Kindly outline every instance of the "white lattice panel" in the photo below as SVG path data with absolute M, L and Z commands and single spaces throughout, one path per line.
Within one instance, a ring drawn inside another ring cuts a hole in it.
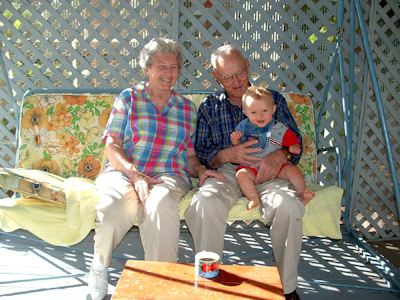
M 371 87 L 370 78 L 368 78 L 368 88 L 365 95 L 364 113 L 360 130 L 359 148 L 357 152 L 357 161 L 354 185 L 358 187 L 354 191 L 352 216 L 355 228 L 361 232 L 368 239 L 400 237 L 399 217 L 393 192 L 393 184 L 400 184 L 392 181 L 384 138 L 382 131 L 382 124 L 379 117 L 377 104 Z M 400 64 L 398 60 L 400 53 L 399 46 L 400 34 L 399 30 L 400 24 L 400 10 L 398 1 L 383 1 L 376 4 L 376 11 L 373 16 L 374 22 L 371 44 L 373 48 L 375 68 L 381 92 L 394 159 L 398 178 L 400 174 L 399 168 L 400 162 L 400 113 L 400 87 L 399 70 Z
M 210 55 L 215 48 L 226 43 L 230 43 L 242 49 L 250 61 L 251 78 L 255 84 L 280 90 L 307 93 L 312 97 L 318 109 L 322 100 L 335 47 L 337 28 L 337 1 L 310 0 L 296 1 L 231 0 L 227 1 L 208 0 L 194 1 L 180 0 L 160 1 L 119 1 L 81 0 L 67 1 L 61 0 L 33 1 L 8 0 L 0 2 L 0 46 L 6 65 L 6 72 L 11 84 L 13 96 L 9 95 L 3 73 L 0 77 L 0 119 L 2 123 L 0 139 L 13 142 L 16 124 L 12 103 L 13 99 L 20 101 L 24 92 L 32 88 L 124 88 L 144 79 L 144 75 L 138 64 L 138 52 L 152 37 L 163 36 L 175 39 L 184 47 L 185 65 L 177 85 L 177 89 L 220 89 L 211 74 Z M 366 102 L 365 117 L 374 112 L 373 96 L 369 90 L 370 84 L 366 80 L 366 63 L 362 40 L 357 29 L 355 59 L 354 124 L 353 141 L 360 140 L 362 148 L 353 143 L 353 176 L 357 176 L 354 186 L 355 202 L 352 224 L 367 236 L 398 236 L 395 226 L 398 219 L 393 214 L 394 201 L 382 146 L 382 139 L 379 135 L 380 125 L 372 118 L 366 118 L 365 124 L 360 124 Z M 371 24 L 374 40 L 372 44 L 383 94 L 389 112 L 398 111 L 399 102 L 398 63 L 398 48 L 399 16 L 397 0 L 362 2 L 366 24 Z M 320 147 L 338 146 L 346 153 L 339 69 L 336 67 L 320 128 Z M 335 184 L 337 180 L 335 154 L 319 156 L 319 179 L 324 184 Z M 348 70 L 349 44 L 349 3 L 345 2 L 346 12 L 344 22 L 345 29 L 342 42 L 345 66 Z M 13 165 L 15 148 L 0 144 L 0 165 Z M 398 115 L 391 113 L 388 118 L 398 163 Z

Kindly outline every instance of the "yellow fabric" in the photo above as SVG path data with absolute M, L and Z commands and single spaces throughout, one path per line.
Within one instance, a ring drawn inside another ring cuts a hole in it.
M 48 243 L 55 245 L 72 245 L 81 241 L 89 232 L 93 228 L 96 215 L 95 207 L 99 196 L 96 189 L 91 180 L 75 177 L 71 177 L 64 182 L 64 188 L 66 192 L 66 208 L 52 203 L 33 198 L 13 199 L 4 199 L 0 201 L 0 226 L 3 231 L 10 232 L 19 229 L 26 229 Z M 303 219 L 303 235 L 308 236 L 325 236 L 335 239 L 342 239 L 340 228 L 342 189 L 335 186 L 324 187 L 317 185 L 307 185 L 307 187 L 315 192 L 316 196 L 306 207 Z M 259 209 L 247 210 L 247 199 L 243 197 L 232 207 L 226 223 L 232 223 L 237 220 L 243 220 L 249 222 L 253 220 L 260 220 L 265 223 Z M 184 213 L 188 207 L 197 187 L 188 192 L 179 204 L 180 219 L 184 220 Z
M 333 186 L 325 187 L 314 184 L 308 184 L 307 188 L 314 191 L 316 195 L 306 206 L 305 213 L 303 220 L 303 235 L 308 236 L 325 236 L 334 239 L 341 239 L 342 236 L 340 228 L 341 210 L 341 200 L 343 192 L 343 189 Z M 265 223 L 265 219 L 262 216 L 259 208 L 247 210 L 247 198 L 241 197 L 230 210 L 227 220 L 227 224 L 232 223 L 238 220 L 242 220 L 248 223 L 254 220 L 259 220 Z M 180 219 L 184 220 L 184 213 L 190 204 L 193 194 L 197 191 L 196 187 L 186 194 L 179 205 Z
M 72 245 L 81 241 L 89 232 L 93 228 L 96 215 L 95 207 L 98 200 L 98 194 L 92 180 L 76 177 L 72 177 L 64 181 L 64 188 L 66 192 L 66 207 L 33 198 L 9 199 L 2 199 L 0 202 L 0 226 L 3 231 L 10 232 L 19 229 L 24 229 L 29 231 L 43 240 L 54 245 Z
M 340 229 L 341 209 L 341 201 L 343 193 L 343 189 L 333 186 L 324 187 L 317 185 L 308 186 L 308 184 L 307 187 L 315 192 L 316 197 L 307 204 L 305 208 L 305 215 L 303 218 L 303 234 L 307 236 L 326 236 L 335 239 L 342 239 L 342 234 Z

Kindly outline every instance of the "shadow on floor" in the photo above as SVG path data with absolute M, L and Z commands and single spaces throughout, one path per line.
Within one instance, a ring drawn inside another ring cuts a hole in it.
M 90 299 L 87 295 L 87 275 L 92 258 L 93 248 L 93 231 L 81 242 L 71 247 L 59 247 L 50 245 L 39 240 L 31 234 L 23 230 L 18 230 L 12 233 L 5 233 L 0 231 L 0 298 L 16 300 L 25 299 Z M 309 300 L 315 299 L 347 299 L 351 300 L 360 299 L 366 300 L 379 299 L 391 300 L 400 298 L 391 285 L 385 281 L 375 267 L 383 269 L 380 264 L 372 259 L 365 260 L 368 255 L 344 236 L 343 240 L 338 241 L 325 238 L 304 238 L 299 267 L 299 285 L 298 292 L 301 298 Z M 250 231 L 242 230 L 238 232 L 227 232 L 225 236 L 225 248 L 222 262 L 226 264 L 267 266 L 275 265 L 272 252 L 270 236 L 267 231 Z M 144 259 L 138 230 L 131 230 L 114 252 L 112 264 L 109 270 L 109 292 L 106 299 L 110 299 L 114 291 L 126 261 L 130 259 Z M 193 262 L 194 258 L 193 242 L 190 235 L 187 231 L 182 231 L 179 244 L 179 257 L 178 262 L 185 263 Z

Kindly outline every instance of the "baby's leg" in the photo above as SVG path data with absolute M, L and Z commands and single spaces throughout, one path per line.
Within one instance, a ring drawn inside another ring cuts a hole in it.
M 277 177 L 282 179 L 286 179 L 290 181 L 304 205 L 308 204 L 315 196 L 314 192 L 307 189 L 303 175 L 298 167 L 292 164 L 286 164 L 288 165 L 284 166 L 280 172 Z
M 242 192 L 246 196 L 249 201 L 248 206 L 247 204 L 247 209 L 250 210 L 255 207 L 259 206 L 260 202 L 260 198 L 258 193 L 254 182 L 255 178 L 255 174 L 254 173 L 251 169 L 247 168 L 243 168 L 239 170 L 238 170 L 236 174 L 236 176 L 237 180 Z

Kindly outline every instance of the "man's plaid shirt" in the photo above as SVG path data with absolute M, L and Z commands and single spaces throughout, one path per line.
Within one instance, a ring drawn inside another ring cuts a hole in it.
M 221 91 L 210 95 L 202 102 L 198 110 L 196 136 L 195 143 L 195 149 L 201 163 L 210 168 L 212 168 L 210 163 L 213 156 L 219 151 L 232 146 L 230 138 L 230 134 L 235 130 L 237 126 L 243 119 L 247 118 L 240 107 L 231 104 L 226 91 Z M 284 97 L 278 91 L 270 90 L 277 107 L 274 118 L 285 125 L 296 134 L 300 141 L 301 149 L 303 149 L 302 144 L 302 138 L 298 128 Z M 302 154 L 293 156 L 293 163 L 297 164 Z

